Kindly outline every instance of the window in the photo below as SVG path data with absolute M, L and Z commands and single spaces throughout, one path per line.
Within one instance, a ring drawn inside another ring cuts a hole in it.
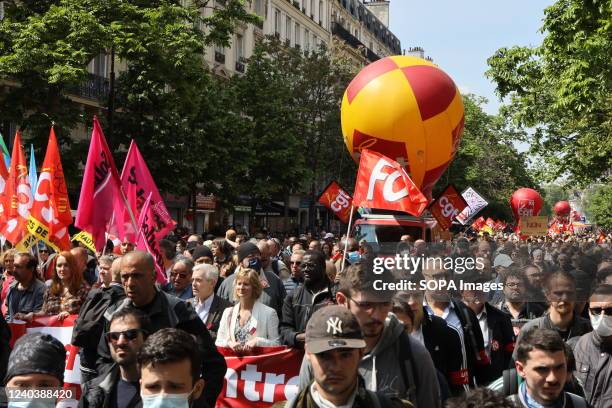
M 92 73 L 99 76 L 103 77 L 107 77 L 107 59 L 105 53 L 100 53 L 99 55 L 92 59 L 90 68 Z
M 310 14 L 314 19 L 315 9 L 315 0 L 310 0 Z
M 255 0 L 254 5 L 254 10 L 257 15 L 262 16 L 263 14 L 262 8 L 262 4 L 263 0 Z
M 288 15 L 286 18 L 285 36 L 286 40 L 290 42 L 292 38 L 292 20 Z
M 236 61 L 241 62 L 244 57 L 244 39 L 243 35 L 237 33 L 236 38 L 235 47 L 236 57 Z
M 301 41 L 300 40 L 300 26 L 296 21 L 295 26 L 295 35 L 294 44 L 296 45 L 300 45 Z
M 323 8 L 324 8 L 323 1 L 319 1 L 319 10 L 318 21 L 323 24 L 323 17 L 325 14 Z
M 280 35 L 281 25 L 281 14 L 279 10 L 277 9 L 275 9 L 274 14 L 275 14 L 274 25 L 275 34 L 278 36 Z
M 304 39 L 305 43 L 304 44 L 304 48 L 306 51 L 310 50 L 310 34 L 309 30 L 305 29 L 304 32 Z

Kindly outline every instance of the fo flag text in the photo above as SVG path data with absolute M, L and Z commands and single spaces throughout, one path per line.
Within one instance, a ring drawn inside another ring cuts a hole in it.
M 443 230 L 448 230 L 452 224 L 453 219 L 467 207 L 467 204 L 463 198 L 458 192 L 453 185 L 448 185 L 441 195 L 429 206 L 429 210 L 438 222 L 438 226 Z
M 319 197 L 318 202 L 324 205 L 330 210 L 345 224 L 349 222 L 351 209 L 352 209 L 352 199 L 349 194 L 335 181 L 332 181 L 325 189 Z
M 393 160 L 376 152 L 365 149 L 361 152 L 360 163 L 354 193 L 353 204 L 359 207 L 383 209 L 406 212 L 415 216 L 419 216 L 427 206 L 428 200 L 417 187 L 400 164 Z

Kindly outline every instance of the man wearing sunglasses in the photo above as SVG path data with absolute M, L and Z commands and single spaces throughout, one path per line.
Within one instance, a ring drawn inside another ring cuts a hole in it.
M 301 269 L 302 260 L 304 255 L 305 251 L 301 250 L 297 250 L 292 253 L 290 260 L 290 271 L 291 275 L 287 278 L 283 280 L 283 284 L 285 288 L 287 295 L 291 295 L 296 288 L 303 282 L 303 275 Z
M 371 262 L 367 258 L 361 262 L 351 265 L 340 279 L 339 290 L 336 296 L 337 303 L 349 309 L 357 319 L 362 330 L 366 344 L 364 355 L 359 364 L 359 374 L 364 378 L 366 389 L 370 391 L 380 391 L 389 396 L 408 400 L 418 407 L 436 408 L 441 406 L 440 394 L 436 371 L 430 355 L 424 346 L 405 332 L 404 325 L 391 313 L 393 292 L 383 285 L 392 285 L 395 280 L 389 271 L 385 270 L 382 274 L 374 274 Z M 312 364 L 305 359 L 300 370 L 300 390 L 304 389 L 311 384 L 313 377 Z
M 115 408 L 134 408 L 142 406 L 139 391 L 139 384 L 140 376 L 137 364 L 137 355 L 143 344 L 150 329 L 150 319 L 137 309 L 129 307 L 120 310 L 112 317 L 109 330 L 104 337 L 109 347 L 112 358 L 116 365 L 108 372 L 84 384 L 83 391 L 79 407 L 90 408 L 102 407 Z
M 602 408 L 612 406 L 612 366 L 612 285 L 602 284 L 595 289 L 589 300 L 589 314 L 593 331 L 580 337 L 574 349 L 574 353 L 576 360 L 576 371 L 574 375 L 583 385 L 587 401 L 593 408 Z

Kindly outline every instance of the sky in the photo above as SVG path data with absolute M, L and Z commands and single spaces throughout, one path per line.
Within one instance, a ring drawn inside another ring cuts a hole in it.
M 418 46 L 422 47 L 427 55 L 454 80 L 461 92 L 467 92 L 486 97 L 490 102 L 484 107 L 486 112 L 493 114 L 497 113 L 500 103 L 495 93 L 495 86 L 483 75 L 488 68 L 486 61 L 498 48 L 514 46 L 540 46 L 543 37 L 539 31 L 544 16 L 543 9 L 555 2 L 551 0 L 463 0 L 434 0 L 426 1 L 404 0 L 390 0 L 390 29 L 400 40 L 403 49 Z

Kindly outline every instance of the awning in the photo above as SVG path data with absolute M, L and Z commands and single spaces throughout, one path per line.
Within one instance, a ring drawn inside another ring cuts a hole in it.
M 256 216 L 284 216 L 285 206 L 281 204 L 274 202 L 269 202 L 265 203 L 255 203 L 253 209 Z M 297 211 L 290 208 L 289 207 L 288 214 L 289 217 L 297 217 Z

